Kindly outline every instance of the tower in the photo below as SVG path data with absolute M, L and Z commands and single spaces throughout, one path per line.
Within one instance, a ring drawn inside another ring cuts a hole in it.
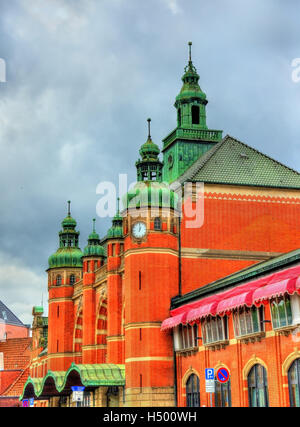
M 70 202 L 68 202 L 68 212 L 67 216 L 62 222 L 62 229 L 59 233 L 59 247 L 55 253 L 49 257 L 48 280 L 49 305 L 48 320 L 49 335 L 48 336 L 48 356 L 49 360 L 48 369 L 55 371 L 62 371 L 68 369 L 73 360 L 73 339 L 74 317 L 73 296 L 74 286 L 77 281 L 81 279 L 82 269 L 82 252 L 79 247 L 79 233 L 76 229 L 77 222 L 71 217 L 70 208 Z
M 107 359 L 108 363 L 113 363 L 117 364 L 122 363 L 123 348 L 124 344 L 122 333 L 122 308 L 123 304 L 122 297 L 122 275 L 120 271 L 121 264 L 121 260 L 124 254 L 123 225 L 123 219 L 120 214 L 119 205 L 119 200 L 118 198 L 117 208 L 117 212 L 112 221 L 112 227 L 108 230 L 107 237 L 107 297 L 109 309 L 107 315 Z
M 188 169 L 191 164 L 222 139 L 222 131 L 208 129 L 206 122 L 206 106 L 208 102 L 205 94 L 199 86 L 199 76 L 191 58 L 191 49 L 192 43 L 189 41 L 189 60 L 182 78 L 183 85 L 174 105 L 177 111 L 177 126 L 163 141 L 163 157 L 164 161 L 163 174 L 163 181 L 170 182 L 174 181 Z
M 161 173 L 162 164 L 158 158 L 159 150 L 149 137 L 150 133 L 150 123 L 148 119 L 148 140 L 140 149 L 141 159 L 136 163 L 138 184 L 125 196 L 124 227 L 125 270 L 124 281 L 125 309 L 125 358 L 126 380 L 126 406 L 160 406 L 162 400 L 169 406 L 174 406 L 174 379 L 172 341 L 171 336 L 160 332 L 161 323 L 168 311 L 170 299 L 178 293 L 178 240 L 176 222 L 176 196 L 161 180 Z
M 96 273 L 96 270 L 103 265 L 105 257 L 105 253 L 104 249 L 101 245 L 99 236 L 96 232 L 95 227 L 95 219 L 93 219 L 93 229 L 88 238 L 88 244 L 84 249 L 82 260 L 83 264 L 83 304 L 84 309 L 83 311 L 82 334 L 82 363 L 87 364 L 92 364 L 97 362 L 97 355 L 98 347 L 95 348 L 95 336 L 96 308 L 96 293 L 94 287 Z M 106 350 L 104 349 L 98 349 L 101 351 Z

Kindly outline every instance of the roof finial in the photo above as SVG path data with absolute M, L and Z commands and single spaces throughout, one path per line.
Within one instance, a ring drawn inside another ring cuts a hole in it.
M 190 42 L 192 41 L 188 42 L 189 48 L 189 62 L 192 62 L 191 55 L 191 50 L 192 42 Z
M 68 201 L 68 216 L 70 217 L 71 216 L 70 211 L 70 207 L 71 201 Z
M 117 201 L 117 213 L 119 216 L 119 205 L 120 199 L 118 196 Z
M 151 118 L 149 118 L 147 119 L 148 123 L 148 139 L 151 139 L 150 128 Z
M 94 217 L 93 222 L 93 232 L 95 233 L 96 232 L 95 229 L 95 223 L 96 219 Z

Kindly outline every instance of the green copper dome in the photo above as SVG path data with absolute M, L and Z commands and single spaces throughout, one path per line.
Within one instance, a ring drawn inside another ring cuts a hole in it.
M 95 219 L 93 219 L 93 230 L 91 234 L 89 235 L 88 240 L 88 244 L 84 249 L 84 256 L 99 256 L 104 257 L 105 255 L 105 251 L 103 247 L 100 243 L 100 239 L 98 234 L 96 233 L 95 228 Z
M 175 209 L 177 208 L 178 200 L 178 195 L 172 190 L 169 187 L 166 183 L 153 181 L 151 182 L 137 182 L 133 189 L 128 192 L 125 196 L 123 202 L 125 208 L 152 207 L 163 207 Z
M 162 169 L 163 165 L 159 159 L 160 150 L 158 146 L 152 141 L 150 133 L 150 126 L 151 118 L 147 119 L 148 123 L 148 138 L 146 142 L 141 147 L 139 151 L 141 158 L 136 162 L 137 174 L 137 181 L 150 181 L 154 180 L 157 181 L 161 181 L 162 175 Z
M 59 233 L 59 247 L 55 253 L 50 256 L 48 260 L 49 268 L 66 267 L 82 267 L 82 256 L 83 254 L 79 247 L 79 232 L 75 229 L 77 224 L 75 220 L 71 217 L 70 210 L 70 202 L 68 202 L 68 214 L 66 218 L 62 221 L 62 229 Z
M 117 212 L 112 221 L 112 227 L 108 230 L 107 234 L 107 238 L 122 238 L 123 236 L 123 219 L 121 215 L 120 216 L 119 205 L 119 197 L 118 199 L 117 208 Z

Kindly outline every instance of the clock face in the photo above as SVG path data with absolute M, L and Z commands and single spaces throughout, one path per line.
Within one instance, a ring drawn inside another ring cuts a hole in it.
M 132 233 L 135 238 L 143 238 L 146 234 L 146 224 L 143 222 L 137 222 L 133 225 L 132 229 Z

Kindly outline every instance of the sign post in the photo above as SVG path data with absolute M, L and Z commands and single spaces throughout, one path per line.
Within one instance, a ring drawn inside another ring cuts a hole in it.
M 210 407 L 212 407 L 212 393 L 215 393 L 215 376 L 214 369 L 210 368 L 206 368 L 208 369 L 205 369 L 205 375 L 206 393 L 210 393 Z

